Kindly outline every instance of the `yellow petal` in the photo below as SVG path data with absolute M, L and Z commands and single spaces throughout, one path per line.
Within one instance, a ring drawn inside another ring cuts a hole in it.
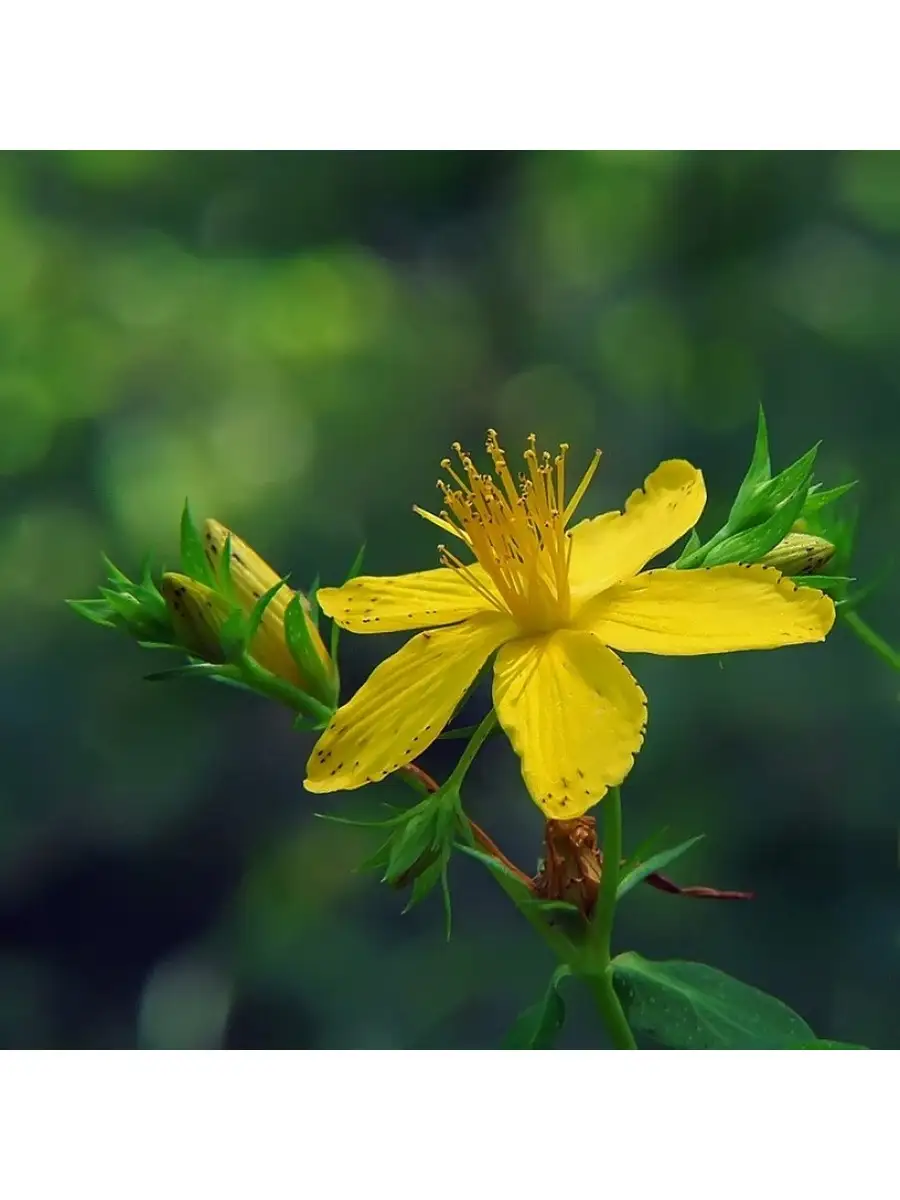
M 819 590 L 797 586 L 773 568 L 760 565 L 725 565 L 704 569 L 688 570 L 664 569 L 646 572 L 605 592 L 582 609 L 577 623 L 594 631 L 603 642 L 620 650 L 672 655 L 689 655 L 765 649 L 823 640 L 833 625 L 836 613 L 832 601 Z
M 645 481 L 643 490 L 638 489 L 628 498 L 624 511 L 606 514 L 580 523 L 571 529 L 572 545 L 570 572 L 570 588 L 574 612 L 586 600 L 608 587 L 634 575 L 658 554 L 670 546 L 697 523 L 706 502 L 706 490 L 701 472 L 685 460 L 669 460 L 661 464 Z
M 376 668 L 351 701 L 338 710 L 317 744 L 307 764 L 306 788 L 314 793 L 356 788 L 383 778 L 416 758 L 436 739 L 489 655 L 517 631 L 510 618 L 482 615 L 455 626 L 421 633 Z
M 500 650 L 495 667 L 494 700 L 498 717 L 522 763 L 522 773 L 529 792 L 548 818 L 562 819 L 578 817 L 599 801 L 609 787 L 619 784 L 627 774 L 642 743 L 646 721 L 646 696 L 623 663 L 588 630 L 561 630 L 548 635 L 514 640 Z
M 438 569 L 398 576 L 375 577 L 360 576 L 337 588 L 320 588 L 316 596 L 323 611 L 343 628 L 356 633 L 387 633 L 456 623 L 481 613 L 499 613 L 499 599 L 495 606 L 457 570 L 449 568 Z M 478 583 L 495 594 L 483 569 L 475 565 L 467 569 Z

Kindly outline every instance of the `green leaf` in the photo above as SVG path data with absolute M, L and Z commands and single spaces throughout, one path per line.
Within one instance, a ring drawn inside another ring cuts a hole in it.
M 812 473 L 819 446 L 819 442 L 796 461 L 758 489 L 746 507 L 744 517 L 755 517 L 764 513 L 770 513 L 796 495 L 799 491 L 803 492 L 804 502 L 812 482 Z
M 701 539 L 695 528 L 693 529 L 688 539 L 677 560 L 672 564 L 675 568 L 679 568 L 689 561 L 702 544 Z
M 798 517 L 806 498 L 806 487 L 804 484 L 791 498 L 784 502 L 766 519 L 726 538 L 707 552 L 703 561 L 706 567 L 739 562 L 752 563 L 757 561 L 782 540 Z
M 255 636 L 268 606 L 278 592 L 285 584 L 285 580 L 281 579 L 261 596 L 255 603 L 247 620 L 246 640 L 249 646 Z M 226 541 L 226 547 L 229 543 L 230 537 Z M 287 622 L 285 618 L 285 625 L 287 628 Z
M 336 622 L 332 621 L 329 650 L 332 661 L 337 665 L 338 659 L 338 650 L 341 628 Z M 363 560 L 366 546 L 364 542 L 356 555 L 345 581 L 349 582 L 358 576 Z
M 181 566 L 184 574 L 211 587 L 217 586 L 214 574 L 207 560 L 202 539 L 191 515 L 188 500 L 186 499 L 181 519 L 180 542 Z
M 785 1047 L 786 1049 L 799 1050 L 865 1050 L 870 1048 L 860 1045 L 828 1040 L 816 1040 L 809 1042 Z
M 835 590 L 855 581 L 852 577 L 824 575 L 799 575 L 790 577 L 797 587 L 813 587 L 823 591 Z
M 244 652 L 246 645 L 246 619 L 244 613 L 238 609 L 234 609 L 225 620 L 217 635 L 219 643 L 226 658 L 232 660 L 239 658 Z
M 145 681 L 156 682 L 177 678 L 221 677 L 221 667 L 214 664 L 202 663 L 190 663 L 156 672 L 144 676 Z
M 767 425 L 763 408 L 761 404 L 759 408 L 757 429 L 753 453 L 750 465 L 737 493 L 731 512 L 731 516 L 736 516 L 750 497 L 755 493 L 757 489 L 771 478 Z
M 702 834 L 691 838 L 674 847 L 660 852 L 637 864 L 620 880 L 616 895 L 618 901 L 649 875 L 666 867 L 704 838 Z
M 110 618 L 112 610 L 106 599 L 88 599 L 86 600 L 66 600 L 65 603 L 80 615 L 93 623 L 110 628 L 116 628 L 115 624 Z
M 231 603 L 237 606 L 238 602 L 232 572 L 232 534 L 228 532 L 222 549 L 222 553 L 219 563 L 218 577 L 221 582 L 222 595 Z M 206 559 L 211 571 L 215 575 L 215 568 Z M 204 549 L 204 559 L 206 557 Z
M 516 890 L 518 894 L 514 899 L 518 905 L 532 905 L 537 901 L 531 892 L 517 875 L 497 859 L 492 856 L 464 843 L 457 843 L 457 849 L 482 862 L 493 873 L 506 882 L 507 889 L 510 883 L 516 886 L 508 892 L 512 896 L 512 890 Z
M 318 626 L 319 616 L 320 610 L 317 598 L 317 592 L 320 586 L 320 576 L 317 574 L 310 586 L 307 596 L 309 607 L 309 615 L 312 622 Z
M 821 484 L 815 484 L 810 488 L 802 514 L 804 519 L 816 513 L 848 492 L 857 485 L 858 481 L 853 481 L 830 489 L 820 490 Z
M 358 576 L 361 568 L 364 557 L 366 546 L 364 542 L 356 555 L 344 582 L 349 582 Z
M 662 848 L 669 833 L 669 827 L 667 826 L 659 829 L 644 839 L 622 864 L 620 869 L 623 875 L 632 870 L 635 866 L 648 859 Z
M 554 972 L 544 997 L 537 1003 L 522 1012 L 503 1040 L 502 1049 L 526 1050 L 547 1049 L 552 1048 L 565 1022 L 565 1006 L 558 989 L 562 980 L 572 972 L 567 965 L 562 965 Z
M 129 588 L 133 586 L 132 581 L 103 553 L 101 557 L 109 573 L 109 581 L 117 585 L 121 588 Z
M 782 1002 L 705 964 L 677 961 L 653 962 L 629 951 L 612 960 L 613 980 L 632 1029 L 671 1049 L 783 1049 L 816 1040 L 813 1031 L 801 1018 Z

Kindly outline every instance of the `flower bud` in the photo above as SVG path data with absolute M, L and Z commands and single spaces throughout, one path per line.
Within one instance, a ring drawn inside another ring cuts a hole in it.
M 223 597 L 207 586 L 179 573 L 165 573 L 162 579 L 160 589 L 170 616 L 173 630 L 180 643 L 193 654 L 207 661 L 216 663 L 225 661 L 225 657 L 219 638 L 219 633 L 229 614 L 230 607 Z
M 251 655 L 269 670 L 326 703 L 334 702 L 337 682 L 334 666 L 312 616 L 308 599 L 283 583 L 266 606 L 250 651 Z M 226 542 L 230 539 L 229 573 L 235 601 L 248 616 L 263 595 L 276 585 L 281 577 L 244 541 L 217 521 L 209 519 L 203 524 L 206 555 L 221 586 L 227 590 L 223 565 Z M 288 607 L 296 595 L 299 603 L 302 625 L 299 650 L 296 644 L 289 645 L 285 630 L 285 618 Z
M 775 567 L 785 575 L 796 575 L 815 574 L 828 564 L 835 552 L 835 546 L 824 538 L 801 532 L 790 532 L 759 560 L 762 564 Z

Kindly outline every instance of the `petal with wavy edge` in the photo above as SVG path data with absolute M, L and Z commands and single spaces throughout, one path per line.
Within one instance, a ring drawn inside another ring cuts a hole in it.
M 569 579 L 573 609 L 576 613 L 581 604 L 605 589 L 636 574 L 651 560 L 695 526 L 706 503 L 706 491 L 702 473 L 685 460 L 670 460 L 662 463 L 628 499 L 623 512 L 608 513 L 579 523 L 571 529 L 572 546 Z
M 643 741 L 646 718 L 646 696 L 623 663 L 588 630 L 560 630 L 548 635 L 518 639 L 501 648 L 496 661 L 493 693 L 498 718 L 521 761 L 523 777 L 531 795 L 548 818 L 563 819 L 580 816 L 600 800 L 610 786 L 618 785 L 625 778 Z

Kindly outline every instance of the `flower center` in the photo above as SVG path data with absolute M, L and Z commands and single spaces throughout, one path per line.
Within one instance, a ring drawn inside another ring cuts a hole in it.
M 524 454 L 527 472 L 520 474 L 517 487 L 495 431 L 489 429 L 486 447 L 493 463 L 494 474 L 480 473 L 458 442 L 453 446 L 463 470 L 460 475 L 447 458 L 440 465 L 451 477 L 455 486 L 439 481 L 446 508 L 438 517 L 419 509 L 415 510 L 467 543 L 496 590 L 496 596 L 471 569 L 443 546 L 439 547 L 443 565 L 457 569 L 466 581 L 498 609 L 506 608 L 524 633 L 540 633 L 566 625 L 570 617 L 569 566 L 572 542 L 565 529 L 590 482 L 600 458 L 598 450 L 569 503 L 565 504 L 565 462 L 568 446 L 563 443 L 554 459 L 549 453 L 538 454 L 533 433 Z

